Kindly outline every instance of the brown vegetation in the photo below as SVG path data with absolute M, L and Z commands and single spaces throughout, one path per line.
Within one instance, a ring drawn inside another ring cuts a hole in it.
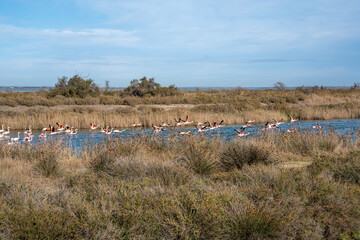
M 58 143 L 49 142 L 38 146 L 24 146 L 0 147 L 0 239 L 197 239 L 352 239 L 360 237 L 360 143 L 357 137 L 354 142 L 350 136 L 338 135 L 332 132 L 299 132 L 291 134 L 265 134 L 258 138 L 236 140 L 225 142 L 219 139 L 208 140 L 202 137 L 179 138 L 174 136 L 165 141 L 157 138 L 134 138 L 122 141 L 112 140 L 75 153 Z M 301 167 L 283 167 L 288 161 L 301 163 Z
M 0 93 L 0 123 L 10 126 L 14 129 L 22 129 L 30 125 L 35 129 L 40 129 L 58 121 L 79 128 L 88 128 L 89 122 L 94 122 L 103 126 L 122 127 L 129 127 L 134 123 L 141 123 L 146 127 L 163 122 L 172 122 L 175 117 L 189 115 L 192 120 L 201 122 L 224 119 L 226 124 L 238 124 L 250 120 L 254 120 L 258 122 L 264 122 L 274 119 L 287 119 L 289 114 L 304 120 L 325 120 L 339 118 L 360 118 L 360 90 L 356 89 L 318 90 L 301 88 L 297 90 L 284 90 L 280 91 L 270 90 L 236 90 L 181 92 L 172 96 L 156 96 L 140 97 L 128 96 L 122 92 L 104 92 L 100 97 L 74 98 L 68 98 L 61 96 L 50 98 L 46 92 L 11 93 L 7 92 Z

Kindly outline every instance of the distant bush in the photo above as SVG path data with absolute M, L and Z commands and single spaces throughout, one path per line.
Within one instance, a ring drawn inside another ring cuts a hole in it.
M 94 97 L 99 95 L 100 93 L 99 87 L 94 83 L 92 79 L 85 79 L 82 77 L 78 75 L 74 75 L 72 78 L 68 79 L 68 77 L 64 76 L 62 78 L 58 78 L 58 82 L 55 86 L 55 88 L 52 88 L 49 94 L 50 97 L 54 97 L 58 95 L 61 95 L 67 97 L 77 97 L 84 98 L 88 96 L 92 96 Z
M 274 84 L 274 88 L 277 90 L 286 90 L 286 85 L 282 82 L 277 82 Z
M 350 88 L 353 89 L 359 89 L 360 87 L 360 82 L 354 82 L 354 85 Z
M 130 82 L 130 86 L 129 86 L 125 89 L 124 90 L 125 95 L 129 95 L 142 97 L 159 95 L 162 96 L 171 96 L 176 94 L 178 89 L 173 85 L 171 85 L 168 87 L 161 87 L 159 83 L 156 83 L 154 78 L 148 78 L 144 77 L 139 80 L 135 79 Z

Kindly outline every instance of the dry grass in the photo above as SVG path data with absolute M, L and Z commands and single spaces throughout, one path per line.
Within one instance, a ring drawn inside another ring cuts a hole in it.
M 192 120 L 201 122 L 206 121 L 219 121 L 224 118 L 226 124 L 237 124 L 252 120 L 259 122 L 273 121 L 271 119 L 287 119 L 288 113 L 306 120 L 324 120 L 340 118 L 360 118 L 360 90 L 324 90 L 308 91 L 302 90 L 294 90 L 282 91 L 266 90 L 262 91 L 236 90 L 186 92 L 182 91 L 178 95 L 165 97 L 123 97 L 120 92 L 111 92 L 96 98 L 83 99 L 58 97 L 54 98 L 47 98 L 46 92 L 32 93 L 0 93 L 0 123 L 15 129 L 25 129 L 30 125 L 35 129 L 39 129 L 59 121 L 68 125 L 80 128 L 88 128 L 91 121 L 103 126 L 120 127 L 129 127 L 135 123 L 142 123 L 146 127 L 164 122 L 174 123 L 174 118 L 190 116 Z
M 353 142 L 350 137 L 331 133 L 300 132 L 292 134 L 267 134 L 244 141 L 225 142 L 219 139 L 210 140 L 203 137 L 180 138 L 173 136 L 166 140 L 148 137 L 112 141 L 87 148 L 75 153 L 52 142 L 36 147 L 0 147 L 0 239 L 195 239 L 355 239 L 360 237 L 360 164 L 360 144 L 357 137 Z M 44 165 L 54 158 L 58 166 L 57 171 L 47 175 L 38 169 L 48 169 Z

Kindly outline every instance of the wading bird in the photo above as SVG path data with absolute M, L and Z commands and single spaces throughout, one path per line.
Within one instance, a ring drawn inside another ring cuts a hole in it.
M 182 136 L 187 135 L 185 136 L 190 136 L 191 135 L 191 131 L 186 131 L 188 132 L 180 132 L 181 137 Z
M 236 131 L 238 133 L 238 137 L 242 137 L 250 134 L 248 133 L 245 134 L 245 131 L 246 127 L 242 127 L 241 130 L 242 131 L 235 129 L 233 130 Z
M 127 130 L 113 130 L 113 133 L 121 133 Z
M 3 133 L 5 131 L 4 128 L 4 124 L 2 124 L 2 130 L 1 128 L 0 133 Z
M 10 139 L 12 143 L 13 142 L 18 142 L 20 138 L 20 132 L 18 132 L 18 137 L 17 138 L 15 137 Z
M 289 116 L 291 120 L 290 121 L 291 123 L 299 120 L 289 115 L 287 116 Z
M 96 130 L 99 126 L 100 125 L 96 126 L 94 123 L 90 123 L 90 130 Z
M 43 128 L 42 131 L 51 131 L 52 127 L 49 123 L 49 127 L 47 128 Z
M 47 136 L 47 134 L 44 130 L 38 137 L 42 138 L 46 138 Z
M 317 122 L 317 125 L 311 127 L 314 129 L 322 129 L 322 128 Z
M 3 132 L 3 135 L 8 135 L 10 132 L 10 126 L 9 128 L 8 126 L 7 131 Z

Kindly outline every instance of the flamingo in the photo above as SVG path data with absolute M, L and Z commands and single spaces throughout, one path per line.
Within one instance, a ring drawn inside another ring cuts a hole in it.
M 24 142 L 31 142 L 33 138 L 33 135 L 31 135 L 29 136 L 24 138 L 23 141 Z
M 42 138 L 46 138 L 47 136 L 47 134 L 44 130 L 38 137 Z
M 71 135 L 76 135 L 77 133 L 77 129 L 73 130 L 70 130 L 72 131 L 68 134 Z
M 100 125 L 96 126 L 94 123 L 90 123 L 91 127 L 90 126 L 90 130 L 96 130 L 99 126 Z
M 4 128 L 4 124 L 2 124 L 2 130 L 1 128 L 0 133 L 3 133 L 5 131 Z
M 51 130 L 51 134 L 50 132 L 49 137 L 50 135 L 54 135 L 58 133 L 58 132 L 55 131 L 55 127 L 52 127 Z
M 193 123 L 193 121 L 189 121 L 189 117 L 187 114 L 185 122 L 183 119 L 183 124 L 185 125 Z
M 297 121 L 298 121 L 298 119 L 291 117 L 293 116 L 287 115 L 290 117 L 291 121 L 291 123 Z
M 70 133 L 71 131 L 70 127 L 68 126 L 66 126 L 65 129 L 65 133 Z
M 155 126 L 152 124 L 153 129 L 155 133 L 157 133 L 161 131 L 163 131 L 165 130 L 161 127 Z
M 163 122 L 161 126 L 162 127 L 168 127 L 173 126 L 171 124 Z
M 219 124 L 218 125 L 215 121 L 214 124 L 214 128 L 218 128 L 224 126 L 223 124 L 224 120 L 221 120 Z
M 24 134 L 29 136 L 30 135 L 32 134 L 31 126 L 29 126 L 29 129 L 24 132 Z
M 207 131 L 209 129 L 205 129 L 209 126 L 203 126 L 198 124 L 196 128 L 198 129 L 198 133 L 199 132 Z
M 134 128 L 141 127 L 143 125 L 140 123 L 134 123 L 136 124 L 132 124 L 133 129 Z
M 8 126 L 7 131 L 3 132 L 3 135 L 8 135 L 10 132 L 10 126 L 9 128 Z
M 233 130 L 237 132 L 239 137 L 242 137 L 250 134 L 251 133 L 246 133 L 245 135 L 245 129 L 247 128 L 243 127 L 241 129 L 242 131 L 235 129 Z
M 113 133 L 121 133 L 127 130 L 113 130 Z
M 56 125 L 58 125 L 58 131 L 63 131 L 64 129 L 63 125 L 60 123 L 56 122 Z
M 311 127 L 314 129 L 322 129 L 322 128 L 317 122 L 317 125 Z
M 43 128 L 42 131 L 51 131 L 52 127 L 49 123 L 49 127 L 47 128 Z
M 184 119 L 183 121 L 180 117 L 179 120 L 175 119 L 176 125 L 176 126 L 180 126 L 184 125 Z
M 20 138 L 20 132 L 18 132 L 18 137 L 17 138 L 15 137 L 10 139 L 12 143 L 13 142 L 18 142 Z
M 298 130 L 294 127 L 292 127 L 292 128 L 287 130 L 288 133 L 291 133 L 296 131 Z
M 273 119 L 276 123 L 277 126 L 284 123 L 283 120 L 282 118 L 280 121 L 278 121 L 275 119 Z
M 269 128 L 270 123 L 268 121 L 263 127 L 259 126 L 258 127 L 262 130 L 260 131 L 264 131 Z
M 192 131 L 188 131 L 186 132 L 180 132 L 181 137 L 182 136 L 187 135 L 185 136 L 190 136 L 191 132 Z
M 246 127 L 245 128 L 251 127 L 252 124 L 255 124 L 255 121 L 254 120 L 250 120 L 246 122 L 245 125 L 242 126 L 242 128 Z
M 276 124 L 268 124 L 267 128 L 270 129 L 278 128 L 278 125 Z
M 102 133 L 106 133 L 108 131 L 109 127 L 110 126 L 106 126 L 106 128 L 101 128 L 100 132 Z
M 113 127 L 110 132 L 107 128 L 105 131 L 107 131 L 104 133 L 108 135 L 112 134 L 113 130 Z

